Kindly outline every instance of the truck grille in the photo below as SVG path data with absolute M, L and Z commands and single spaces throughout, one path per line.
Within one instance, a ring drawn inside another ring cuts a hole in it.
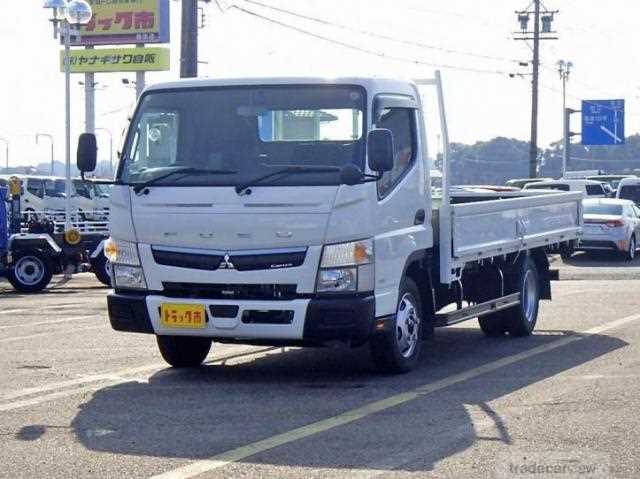
M 271 250 L 267 251 L 215 253 L 210 254 L 180 251 L 173 251 L 166 249 L 152 248 L 153 257 L 156 263 L 161 265 L 212 271 L 220 269 L 234 269 L 238 271 L 249 271 L 290 268 L 299 266 L 303 264 L 306 256 L 306 249 Z
M 212 299 L 253 300 L 289 300 L 301 297 L 303 296 L 296 293 L 296 284 L 213 284 L 191 283 L 163 282 L 164 289 L 163 294 L 170 297 Z

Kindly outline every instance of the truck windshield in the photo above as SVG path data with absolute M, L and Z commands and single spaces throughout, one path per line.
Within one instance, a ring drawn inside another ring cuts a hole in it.
M 51 197 L 66 197 L 66 185 L 64 180 L 45 180 L 45 195 Z
M 139 184 L 163 175 L 172 169 L 185 167 L 203 170 L 225 170 L 233 173 L 221 175 L 175 175 L 159 181 L 153 185 L 200 186 L 236 186 L 254 178 L 292 165 L 342 167 L 351 163 L 364 168 L 364 116 L 365 94 L 363 88 L 351 86 L 262 86 L 186 89 L 149 92 L 144 96 L 131 124 L 123 156 L 124 162 L 119 174 L 119 181 L 131 184 Z M 340 183 L 340 173 L 335 171 L 311 171 L 305 174 L 276 176 L 268 185 L 285 186 L 336 185 Z

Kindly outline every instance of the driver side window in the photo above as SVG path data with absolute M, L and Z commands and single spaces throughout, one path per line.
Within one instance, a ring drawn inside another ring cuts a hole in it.
M 132 154 L 130 160 L 136 171 L 159 167 L 165 167 L 175 164 L 177 155 L 178 117 L 178 112 L 163 113 L 147 112 L 139 120 L 132 143 Z
M 415 110 L 408 108 L 387 108 L 382 111 L 376 127 L 390 130 L 393 134 L 394 146 L 394 164 L 392 170 L 384 173 L 378 183 L 378 193 L 381 198 L 386 196 L 398 184 L 413 165 L 415 161 L 416 152 L 415 129 Z

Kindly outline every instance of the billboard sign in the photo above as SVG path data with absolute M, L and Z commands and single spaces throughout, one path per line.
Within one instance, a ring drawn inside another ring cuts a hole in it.
M 152 47 L 130 47 L 132 48 L 100 49 L 91 49 L 71 50 L 70 55 L 70 73 L 124 72 L 145 71 L 168 71 L 170 67 L 170 56 L 168 48 Z M 61 51 L 61 71 L 64 71 L 64 51 Z
M 80 28 L 80 38 L 71 37 L 71 44 L 80 46 L 129 44 L 144 43 L 169 43 L 170 37 L 170 11 L 169 0 L 88 0 L 92 8 L 93 16 L 89 24 Z
M 582 105 L 582 145 L 619 145 L 625 143 L 624 120 L 624 116 L 625 104 L 623 99 L 617 100 L 583 100 Z

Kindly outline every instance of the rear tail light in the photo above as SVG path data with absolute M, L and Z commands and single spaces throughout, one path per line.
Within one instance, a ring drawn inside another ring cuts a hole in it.
M 617 219 L 619 220 L 606 220 L 608 221 L 600 220 L 584 220 L 585 225 L 586 224 L 597 224 L 604 225 L 610 227 L 623 227 L 625 223 L 622 219 Z
M 624 221 L 622 220 L 612 220 L 606 222 L 606 226 L 614 228 L 617 227 L 623 227 L 624 225 Z

